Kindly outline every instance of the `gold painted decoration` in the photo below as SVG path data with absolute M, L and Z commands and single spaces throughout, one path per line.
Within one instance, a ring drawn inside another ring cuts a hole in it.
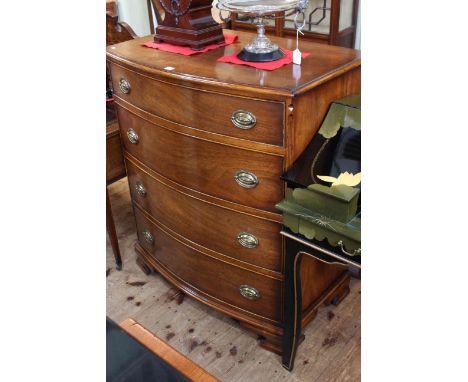
M 327 240 L 330 245 L 344 248 L 347 254 L 360 255 L 361 241 L 360 228 L 361 224 L 360 217 L 356 216 L 346 223 L 327 217 L 309 209 L 298 203 L 290 191 L 287 197 L 275 206 L 283 212 L 283 225 L 289 228 L 292 232 L 301 234 L 310 240 L 315 239 L 319 241 Z
M 360 95 L 348 97 L 332 104 L 322 125 L 318 132 L 318 133 L 328 140 L 337 134 L 341 127 L 350 127 L 356 130 L 361 130 L 361 124 Z

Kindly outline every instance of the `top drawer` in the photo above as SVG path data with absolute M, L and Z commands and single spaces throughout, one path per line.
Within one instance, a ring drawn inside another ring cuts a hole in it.
M 279 102 L 263 101 L 214 93 L 176 85 L 152 79 L 114 64 L 110 64 L 114 94 L 137 107 L 173 122 L 199 129 L 242 139 L 283 146 L 284 108 L 284 104 Z

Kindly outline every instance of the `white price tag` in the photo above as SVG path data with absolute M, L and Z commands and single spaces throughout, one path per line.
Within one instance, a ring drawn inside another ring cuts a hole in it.
M 301 65 L 301 53 L 299 49 L 295 49 L 293 52 L 293 63 L 299 65 Z
M 293 52 L 293 63 L 297 65 L 301 65 L 301 57 L 302 59 L 301 53 L 299 49 L 299 34 L 303 35 L 303 34 L 301 30 L 305 24 L 304 23 L 301 27 L 297 26 L 296 34 L 296 48 Z M 296 13 L 296 17 L 295 19 L 297 18 L 297 14 Z M 297 25 L 296 22 L 295 20 L 295 24 Z

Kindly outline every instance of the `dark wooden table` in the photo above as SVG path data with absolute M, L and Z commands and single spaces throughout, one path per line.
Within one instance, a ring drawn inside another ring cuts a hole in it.
M 106 322 L 106 365 L 107 381 L 111 382 L 155 382 L 185 382 L 189 381 L 202 382 L 219 382 L 216 378 L 177 351 L 132 319 L 128 319 L 118 325 L 107 317 Z

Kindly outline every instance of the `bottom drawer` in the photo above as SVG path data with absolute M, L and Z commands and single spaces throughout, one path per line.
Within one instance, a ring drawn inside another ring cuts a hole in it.
M 149 220 L 136 206 L 135 213 L 139 242 L 153 257 L 186 283 L 207 294 L 227 304 L 276 321 L 280 321 L 281 281 L 255 273 L 210 257 L 196 250 L 189 247 L 170 236 Z

